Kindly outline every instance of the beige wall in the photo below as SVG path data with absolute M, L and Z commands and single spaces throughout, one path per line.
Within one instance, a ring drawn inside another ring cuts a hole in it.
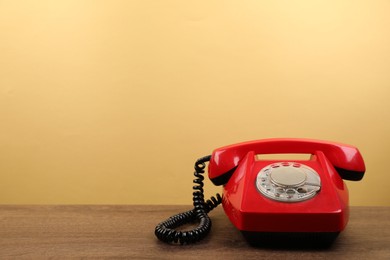
M 194 160 L 220 146 L 248 140 L 272 137 L 306 137 L 350 143 L 359 147 L 366 161 L 367 173 L 361 182 L 348 182 L 352 205 L 390 205 L 389 181 L 390 127 L 390 1 L 191 1 L 13 1 L 0 1 L 0 203 L 52 203 L 191 204 L 192 170 Z M 207 196 L 221 189 L 206 183 Z

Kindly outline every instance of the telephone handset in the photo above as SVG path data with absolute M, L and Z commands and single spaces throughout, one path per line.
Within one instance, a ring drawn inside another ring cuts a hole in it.
M 164 242 L 186 244 L 199 241 L 208 233 L 211 227 L 211 221 L 207 213 L 221 203 L 227 216 L 235 227 L 239 229 L 251 244 L 263 243 L 275 239 L 281 241 L 291 235 L 300 238 L 305 237 L 311 239 L 312 235 L 323 238 L 328 241 L 332 242 L 346 226 L 349 214 L 348 207 L 348 190 L 342 179 L 358 181 L 362 179 L 365 171 L 365 165 L 362 157 L 357 148 L 349 145 L 325 141 L 305 139 L 266 139 L 236 144 L 219 148 L 213 151 L 212 155 L 201 158 L 195 163 L 195 173 L 193 200 L 194 209 L 174 216 L 157 225 L 155 231 L 156 236 Z M 205 164 L 209 160 L 208 176 L 215 185 L 223 185 L 223 199 L 219 194 L 205 202 L 203 195 L 203 176 Z M 257 159 L 256 155 L 283 153 L 311 154 L 310 160 L 265 160 Z M 179 226 L 196 220 L 200 223 L 194 230 L 185 231 L 174 230 Z

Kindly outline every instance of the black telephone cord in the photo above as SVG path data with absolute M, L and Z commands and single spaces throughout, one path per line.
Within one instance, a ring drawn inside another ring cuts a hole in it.
M 206 166 L 204 163 L 210 161 L 211 157 L 210 155 L 201 158 L 196 161 L 194 166 L 195 170 L 194 174 L 195 178 L 193 181 L 196 185 L 193 188 L 193 203 L 194 209 L 175 215 L 160 223 L 155 228 L 155 234 L 157 238 L 166 243 L 172 243 L 188 244 L 197 242 L 204 238 L 209 232 L 211 228 L 211 220 L 208 215 L 209 212 L 222 203 L 222 198 L 220 194 L 216 194 L 216 197 L 212 196 L 206 203 L 204 197 L 203 182 L 204 178 L 203 174 Z M 199 225 L 193 229 L 188 231 L 178 231 L 177 228 L 187 223 L 193 222 L 198 220 Z

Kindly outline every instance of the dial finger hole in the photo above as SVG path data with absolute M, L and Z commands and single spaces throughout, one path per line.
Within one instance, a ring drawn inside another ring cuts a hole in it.
M 286 191 L 287 195 L 292 196 L 295 194 L 295 190 L 291 189 L 289 189 Z
M 302 193 L 306 193 L 309 191 L 305 188 L 301 188 L 303 187 L 297 189 L 298 193 L 304 194 Z

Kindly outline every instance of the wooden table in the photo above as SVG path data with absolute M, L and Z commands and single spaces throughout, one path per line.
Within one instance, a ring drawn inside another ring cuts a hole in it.
M 150 259 L 154 258 L 163 259 L 253 259 L 263 257 L 274 259 L 299 258 L 323 258 L 336 259 L 340 258 L 357 259 L 390 259 L 390 207 L 352 207 L 350 221 L 346 229 L 329 249 L 274 249 L 249 246 L 240 233 L 230 223 L 220 207 L 210 213 L 213 223 L 213 228 L 209 236 L 199 243 L 185 246 L 171 245 L 164 244 L 156 239 L 153 232 L 156 224 L 171 215 L 186 210 L 190 206 L 129 206 L 125 205 L 107 206 L 69 206 L 65 205 L 57 206 L 15 206 L 1 205 L 0 210 L 0 259 L 19 258 L 39 259 L 52 257 L 61 258 L 81 258 L 85 257 L 98 258 L 119 257 L 135 259 Z

